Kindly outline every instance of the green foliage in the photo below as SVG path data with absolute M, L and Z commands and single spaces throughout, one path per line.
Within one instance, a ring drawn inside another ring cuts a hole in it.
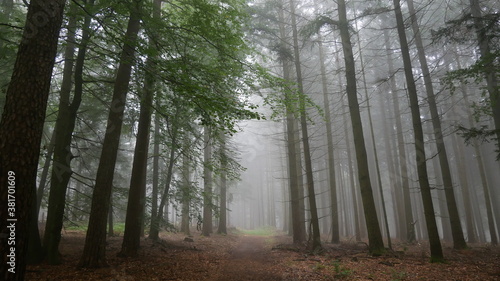
M 263 236 L 271 236 L 276 235 L 277 231 L 276 228 L 268 226 L 263 226 L 265 227 L 262 227 L 254 229 L 240 229 L 240 231 L 241 233 L 246 235 Z
M 408 275 L 405 271 L 401 271 L 395 270 L 393 269 L 391 272 L 391 281 L 401 281 L 406 279 Z
M 472 83 L 476 85 L 480 85 L 481 95 L 481 99 L 480 103 L 475 102 L 471 105 L 473 110 L 473 115 L 477 123 L 486 116 L 492 116 L 492 102 L 490 99 L 490 94 L 484 82 L 486 76 L 492 74 L 498 77 L 500 74 L 500 66 L 499 62 L 500 54 L 500 49 L 494 52 L 484 56 L 469 67 L 448 72 L 442 80 L 442 82 L 447 89 L 449 89 L 451 94 L 454 94 L 458 88 Z M 486 126 L 467 128 L 460 126 L 458 128 L 459 133 L 469 145 L 472 139 L 477 139 L 483 142 L 488 142 L 496 140 L 496 129 L 490 129 Z M 498 95 L 500 91 L 498 85 L 497 88 L 492 90 Z M 500 159 L 500 151 L 497 149 L 497 159 Z
M 349 269 L 344 267 L 340 262 L 340 261 L 337 260 L 332 262 L 331 263 L 330 267 L 333 267 L 333 269 L 336 274 L 335 273 L 335 278 L 342 279 L 344 279 L 348 277 L 352 274 L 352 270 Z

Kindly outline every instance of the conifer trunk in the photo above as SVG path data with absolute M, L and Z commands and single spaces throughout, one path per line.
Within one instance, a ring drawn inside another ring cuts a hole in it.
M 427 171 L 427 161 L 425 152 L 424 139 L 419 107 L 417 90 L 413 76 L 411 62 L 401 9 L 399 0 L 393 0 L 395 9 L 399 39 L 403 58 L 404 68 L 410 104 L 415 141 L 416 160 L 418 177 L 423 204 L 428 236 L 429 236 L 431 255 L 431 262 L 439 262 L 443 261 L 443 255 L 438 231 L 435 216 L 431 192 Z
M 347 84 L 346 89 L 351 120 L 358 168 L 358 176 L 366 225 L 368 233 L 369 245 L 369 252 L 373 255 L 380 255 L 385 252 L 384 246 L 376 211 L 371 182 L 370 180 L 366 148 L 364 140 L 362 123 L 357 96 L 355 69 L 355 65 L 347 18 L 345 0 L 338 0 L 339 24 L 339 28 L 341 37 L 344 56 L 346 72 L 346 80 Z

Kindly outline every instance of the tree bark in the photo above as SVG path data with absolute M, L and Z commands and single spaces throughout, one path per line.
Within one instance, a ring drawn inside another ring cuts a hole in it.
M 65 63 L 63 71 L 63 77 L 60 96 L 59 111 L 54 130 L 55 138 L 50 190 L 48 204 L 47 220 L 43 242 L 43 245 L 47 255 L 47 262 L 50 264 L 57 264 L 61 263 L 61 257 L 58 249 L 61 237 L 61 233 L 66 202 L 66 195 L 68 184 L 73 173 L 71 166 L 71 162 L 74 156 L 71 151 L 71 143 L 78 110 L 81 103 L 82 95 L 82 73 L 88 41 L 90 36 L 89 28 L 91 16 L 87 15 L 84 22 L 82 34 L 82 41 L 78 53 L 75 68 L 75 89 L 73 100 L 70 101 L 72 82 L 75 47 L 75 36 L 77 20 L 76 12 L 78 7 L 74 2 L 71 6 L 68 28 L 67 44 L 65 52 Z M 93 5 L 93 1 L 91 1 L 86 8 Z
M 123 48 L 120 59 L 120 63 L 117 72 L 111 105 L 108 118 L 106 133 L 104 139 L 99 165 L 97 170 L 96 181 L 93 192 L 91 210 L 84 250 L 78 266 L 92 268 L 102 267 L 107 265 L 105 252 L 106 246 L 106 221 L 108 212 L 113 181 L 113 176 L 116 162 L 127 95 L 132 67 L 135 57 L 135 45 L 140 27 L 140 11 L 142 4 L 142 0 L 135 0 L 131 8 L 130 16 L 125 36 Z
M 143 233 L 144 225 L 144 218 L 146 195 L 147 163 L 150 138 L 151 119 L 153 99 L 155 88 L 155 80 L 154 75 L 155 67 L 156 53 L 147 56 L 145 67 L 145 78 L 143 92 L 140 103 L 140 110 L 137 135 L 130 184 L 124 234 L 120 256 L 124 256 L 137 257 L 140 246 L 140 239 Z M 153 20 L 160 20 L 161 0 L 155 0 L 153 4 Z M 150 38 L 150 45 L 155 46 L 156 39 L 153 33 Z
M 222 133 L 221 138 L 221 149 L 220 147 L 221 154 L 221 158 L 220 193 L 220 197 L 219 208 L 220 214 L 218 228 L 218 234 L 227 234 L 227 171 L 228 167 L 226 151 L 226 137 Z
M 364 139 L 362 122 L 359 109 L 359 104 L 357 98 L 357 92 L 355 70 L 355 65 L 347 18 L 345 0 L 338 0 L 339 26 L 344 56 L 346 71 L 346 80 L 347 84 L 346 89 L 351 120 L 358 168 L 358 175 L 366 225 L 368 233 L 369 245 L 369 252 L 373 255 L 381 255 L 385 250 L 383 241 L 377 216 L 369 173 L 367 154 Z
M 213 189 L 212 187 L 213 183 L 211 163 L 212 155 L 212 146 L 210 138 L 210 130 L 208 126 L 205 126 L 204 133 L 204 145 L 205 143 L 204 152 L 204 174 L 203 207 L 203 216 L 202 235 L 209 236 L 213 231 L 213 224 L 212 215 L 213 202 L 212 198 L 213 194 Z
M 444 258 L 442 251 L 441 244 L 437 227 L 431 193 L 431 189 L 428 178 L 427 170 L 427 166 L 422 125 L 420 117 L 420 111 L 418 101 L 418 96 L 416 86 L 413 77 L 411 61 L 404 25 L 404 23 L 399 0 L 393 0 L 395 9 L 395 14 L 397 22 L 397 26 L 401 49 L 403 58 L 404 68 L 410 103 L 415 141 L 416 158 L 418 178 L 423 204 L 428 236 L 429 236 L 431 255 L 431 262 L 442 262 Z
M 451 172 L 446 148 L 442 131 L 441 122 L 436 103 L 432 81 L 422 40 L 413 3 L 413 0 L 407 0 L 415 42 L 417 48 L 418 56 L 421 68 L 427 95 L 427 99 L 429 106 L 436 143 L 439 162 L 441 169 L 441 174 L 446 200 L 446 204 L 448 212 L 454 246 L 455 249 L 464 249 L 467 247 L 461 225 L 458 209 L 454 192 Z
M 311 218 L 312 232 L 312 250 L 316 251 L 321 249 L 321 245 L 319 225 L 314 186 L 314 181 L 310 148 L 309 143 L 309 138 L 308 134 L 305 101 L 302 77 L 301 66 L 298 42 L 298 36 L 295 11 L 295 5 L 293 0 L 290 0 L 290 6 L 292 27 L 293 39 L 294 59 L 297 76 L 298 91 L 300 96 L 299 99 L 300 123 L 301 127 L 303 148 L 306 176 L 308 199 Z
M 0 273 L 0 280 L 24 280 L 29 231 L 37 231 L 36 204 L 36 178 L 40 147 L 53 67 L 57 49 L 58 36 L 60 31 L 65 1 L 61 0 L 42 1 L 38 0 L 33 0 L 29 3 L 25 26 L 21 42 L 19 46 L 13 73 L 7 90 L 5 104 L 0 123 L 0 206 L 5 209 L 0 212 L 1 232 L 0 252 L 1 256 Z M 12 255 L 13 248 L 15 256 L 15 265 L 7 263 L 12 259 L 7 255 Z M 11 237 L 11 233 L 15 233 L 15 240 L 8 240 L 7 237 Z M 30 229 L 29 224 L 34 225 L 36 229 Z
M 396 86 L 395 73 L 391 51 L 390 40 L 389 35 L 387 30 L 384 30 L 384 39 L 385 43 L 388 67 L 391 89 L 395 120 L 397 141 L 399 163 L 402 194 L 403 195 L 404 215 L 404 238 L 407 242 L 412 243 L 416 242 L 415 224 L 412 205 L 409 188 L 409 184 L 408 163 L 406 155 L 405 143 L 402 126 L 401 117 L 401 113 L 399 103 L 399 98 L 397 92 L 398 90 Z
M 300 243 L 305 240 L 304 223 L 301 219 L 301 211 L 299 201 L 301 196 L 299 192 L 299 182 L 297 162 L 298 158 L 295 137 L 296 125 L 296 119 L 293 110 L 294 105 L 292 101 L 290 88 L 285 88 L 284 96 L 286 107 L 286 130 L 287 148 L 288 172 L 289 184 L 291 223 L 292 235 L 294 243 Z M 285 29 L 283 7 L 278 10 L 280 37 L 281 44 L 286 49 L 282 50 L 288 52 L 287 46 L 288 42 Z M 286 82 L 291 82 L 291 68 L 289 60 L 284 55 L 281 64 L 282 62 L 283 77 Z

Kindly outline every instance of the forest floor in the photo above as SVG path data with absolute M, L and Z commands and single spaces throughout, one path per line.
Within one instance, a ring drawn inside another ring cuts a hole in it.
M 61 253 L 64 260 L 63 264 L 55 266 L 44 264 L 28 266 L 26 280 L 73 280 L 114 280 L 118 281 L 133 280 L 139 281 L 154 280 L 223 280 L 231 281 L 246 280 L 380 280 L 500 280 L 500 248 L 487 245 L 472 245 L 469 249 L 457 251 L 445 245 L 446 263 L 438 264 L 429 263 L 428 247 L 422 244 L 408 245 L 397 245 L 394 250 L 380 257 L 368 256 L 365 243 L 344 242 L 338 245 L 324 243 L 324 252 L 317 254 L 310 253 L 304 245 L 293 245 L 290 236 L 275 233 L 244 232 L 232 229 L 229 235 L 215 235 L 204 237 L 197 233 L 185 241 L 186 236 L 179 233 L 161 233 L 161 241 L 156 242 L 146 239 L 141 241 L 142 249 L 139 258 L 121 258 L 116 255 L 121 247 L 121 237 L 112 237 L 108 239 L 107 252 L 109 267 L 98 269 L 77 269 L 76 266 L 81 255 L 86 234 L 81 231 L 64 231 L 61 243 Z

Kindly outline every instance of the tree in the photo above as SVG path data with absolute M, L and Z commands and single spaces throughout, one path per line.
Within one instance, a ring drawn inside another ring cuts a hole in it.
M 0 268 L 0 278 L 4 280 L 24 280 L 28 244 L 36 241 L 28 241 L 29 231 L 33 231 L 29 224 L 37 226 L 36 211 L 36 176 L 43 128 L 51 80 L 52 71 L 57 51 L 57 42 L 61 26 L 65 1 L 59 0 L 46 1 L 34 0 L 29 3 L 26 21 L 21 42 L 19 46 L 13 73 L 7 90 L 5 104 L 0 125 L 0 205 L 11 209 L 4 210 L 0 213 L 2 237 L 11 237 L 11 233 L 15 233 L 15 242 L 9 243 L 4 238 L 0 244 L 0 252 L 2 256 Z M 38 231 L 36 226 L 34 230 Z
M 204 181 L 203 200 L 203 218 L 202 235 L 209 236 L 213 231 L 212 211 L 213 207 L 213 194 L 212 184 L 213 186 L 212 167 L 211 162 L 212 156 L 212 152 L 211 135 L 209 127 L 205 126 L 203 134 L 204 134 L 204 156 L 203 161 L 204 165 L 203 170 L 204 175 L 203 177 Z
M 137 256 L 140 245 L 140 238 L 144 223 L 143 221 L 146 197 L 146 186 L 147 164 L 151 122 L 152 106 L 154 93 L 155 79 L 152 72 L 155 72 L 155 62 L 157 54 L 156 48 L 153 47 L 154 54 L 148 56 L 146 61 L 145 72 L 144 86 L 140 103 L 140 112 L 134 157 L 129 192 L 124 234 L 122 246 L 120 253 L 121 256 Z M 153 20 L 160 20 L 161 0 L 155 0 L 153 3 Z M 156 34 L 152 34 L 150 38 L 153 46 L 156 41 Z
M 410 195 L 409 178 L 408 167 L 403 130 L 401 118 L 401 112 L 399 102 L 398 91 L 396 83 L 394 66 L 390 42 L 390 38 L 387 30 L 385 28 L 384 33 L 384 38 L 388 69 L 388 75 L 390 82 L 390 88 L 392 96 L 392 101 L 394 110 L 394 114 L 396 131 L 398 157 L 396 158 L 396 162 L 399 162 L 399 169 L 396 169 L 399 175 L 402 192 L 404 209 L 404 221 L 403 219 L 404 226 L 403 228 L 404 238 L 407 242 L 412 243 L 416 241 L 415 224 L 412 209 L 412 203 Z
M 82 40 L 80 43 L 75 65 L 73 69 L 75 48 L 75 36 L 77 20 L 77 6 L 74 2 L 71 6 L 69 23 L 68 24 L 68 33 L 67 44 L 65 52 L 65 62 L 61 87 L 58 117 L 57 118 L 54 131 L 54 154 L 51 178 L 47 219 L 44 235 L 43 244 L 44 248 L 47 252 L 47 261 L 51 264 L 57 264 L 61 262 L 58 248 L 61 236 L 61 232 L 63 221 L 67 187 L 73 173 L 71 166 L 71 160 L 76 157 L 72 154 L 71 147 L 72 137 L 83 93 L 83 69 L 90 33 L 89 27 L 91 16 L 87 14 L 82 29 Z M 72 101 L 70 101 L 70 96 L 72 88 L 72 84 L 73 70 L 74 70 L 75 89 Z M 92 6 L 94 1 L 92 0 L 86 6 L 87 10 Z
M 435 97 L 434 90 L 425 52 L 415 11 L 412 0 L 407 1 L 411 19 L 412 27 L 414 33 L 415 43 L 417 47 L 418 56 L 421 68 L 427 95 L 427 99 L 431 116 L 434 134 L 436 141 L 437 150 L 441 171 L 441 175 L 444 187 L 446 202 L 451 228 L 454 245 L 454 249 L 464 249 L 467 247 L 460 222 L 460 218 L 454 192 L 452 179 L 448 156 L 444 140 L 440 118 L 437 107 Z
M 431 188 L 429 182 L 427 171 L 427 166 L 422 126 L 419 107 L 418 96 L 416 87 L 412 72 L 411 60 L 409 51 L 401 8 L 399 0 L 393 0 L 399 38 L 403 59 L 405 75 L 408 88 L 408 92 L 410 103 L 415 142 L 416 159 L 418 178 L 423 205 L 428 235 L 430 244 L 431 256 L 431 262 L 443 262 L 443 255 L 435 218 L 434 208 L 432 203 Z
M 303 83 L 299 50 L 298 41 L 298 36 L 294 0 L 289 0 L 290 6 L 292 28 L 294 57 L 299 99 L 300 123 L 302 135 L 303 150 L 305 166 L 308 197 L 309 206 L 311 218 L 312 232 L 312 247 L 313 251 L 317 251 L 321 249 L 321 245 L 319 225 L 319 221 L 317 211 L 316 200 L 314 186 L 314 181 L 309 140 L 307 125 L 305 94 L 303 87 Z
M 340 32 L 346 70 L 346 80 L 347 84 L 346 89 L 354 139 L 354 142 L 358 167 L 358 176 L 368 234 L 369 242 L 369 252 L 373 255 L 380 255 L 385 252 L 383 241 L 377 216 L 369 174 L 367 155 L 363 134 L 363 128 L 359 108 L 359 104 L 357 98 L 357 92 L 355 70 L 355 65 L 349 31 L 349 27 L 347 19 L 345 0 L 338 0 L 338 6 L 339 18 L 338 27 Z
M 226 136 L 222 134 L 220 141 L 220 160 L 221 162 L 220 183 L 219 214 L 219 221 L 217 233 L 221 234 L 227 234 L 227 180 L 228 158 L 226 146 Z
M 112 190 L 113 177 L 116 161 L 127 95 L 133 62 L 135 57 L 135 44 L 140 27 L 140 13 L 142 6 L 142 0 L 134 0 L 133 4 L 130 8 L 130 15 L 126 33 L 124 37 L 124 43 L 116 76 L 111 106 L 108 117 L 106 132 L 104 140 L 92 198 L 92 204 L 87 233 L 83 254 L 79 263 L 79 267 L 101 267 L 107 265 L 105 253 L 106 231 L 106 221 L 109 208 L 111 190 Z
M 322 85 L 323 99 L 324 105 L 326 133 L 327 134 L 328 172 L 328 180 L 330 188 L 331 219 L 332 236 L 331 241 L 333 243 L 340 243 L 339 226 L 339 217 L 336 180 L 335 171 L 335 164 L 334 151 L 332 127 L 332 122 L 329 98 L 328 97 L 328 91 L 327 87 L 324 52 L 321 39 L 321 36 L 318 41 L 319 54 Z

